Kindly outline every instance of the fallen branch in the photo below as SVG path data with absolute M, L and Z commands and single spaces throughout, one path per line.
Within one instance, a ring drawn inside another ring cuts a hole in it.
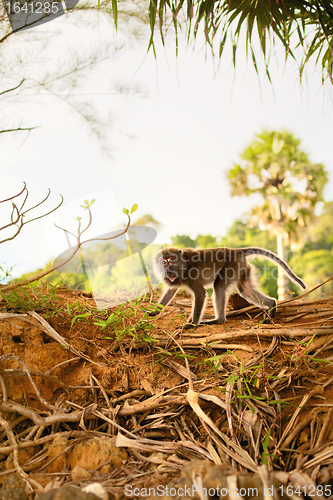
M 46 427 L 47 426 L 64 422 L 79 422 L 82 416 L 82 411 L 75 412 L 69 413 L 59 413 L 46 417 L 41 417 L 39 413 L 31 408 L 21 405 L 20 403 L 12 402 L 8 400 L 8 401 L 0 403 L 0 411 L 10 412 L 14 413 L 16 412 L 20 414 L 33 421 L 35 425 L 42 426 Z
M 312 421 L 313 417 L 313 411 L 303 418 L 289 435 L 280 445 L 280 449 L 284 449 L 289 447 L 289 446 L 292 442 L 305 427 Z
M 245 368 L 250 368 L 248 367 L 256 366 L 262 358 L 266 358 L 270 356 L 274 351 L 279 344 L 279 340 L 275 335 L 272 340 L 271 344 L 267 350 L 263 351 L 258 355 L 252 359 L 247 363 L 246 362 Z
M 309 394 L 304 395 L 304 396 L 301 402 L 298 406 L 292 417 L 289 422 L 284 431 L 277 446 L 278 450 L 279 449 L 289 433 L 293 427 L 297 418 L 299 414 L 302 409 L 311 398 L 315 395 L 320 395 L 324 394 L 324 390 L 322 386 L 317 386 L 308 393 Z
M 297 297 L 283 301 L 278 304 L 279 306 L 291 303 L 296 301 L 302 299 L 310 294 L 314 291 L 321 287 L 325 284 L 333 280 L 333 275 L 320 284 L 314 287 L 307 292 Z
M 96 431 L 80 431 L 72 430 L 70 431 L 66 431 L 55 433 L 50 434 L 41 438 L 30 441 L 22 441 L 16 444 L 18 449 L 22 449 L 34 447 L 37 447 L 54 440 L 55 438 L 60 437 L 78 438 L 96 436 L 105 436 L 105 433 Z M 8 446 L 4 446 L 0 447 L 0 453 L 9 455 L 14 449 L 12 445 Z
M 17 472 L 20 476 L 28 485 L 32 491 L 32 485 L 37 488 L 42 490 L 43 488 L 38 482 L 33 479 L 29 478 L 28 474 L 27 474 L 23 470 L 19 463 L 18 458 L 18 445 L 15 439 L 15 437 L 7 421 L 0 417 L 0 424 L 4 429 L 7 435 L 8 439 L 11 444 L 12 449 L 13 453 L 13 460 L 14 466 Z
M 157 395 L 150 398 L 142 402 L 130 406 L 126 405 L 120 409 L 117 415 L 121 416 L 125 416 L 132 415 L 138 413 L 142 413 L 168 404 L 171 405 L 187 405 L 187 399 L 186 395 L 172 396 Z

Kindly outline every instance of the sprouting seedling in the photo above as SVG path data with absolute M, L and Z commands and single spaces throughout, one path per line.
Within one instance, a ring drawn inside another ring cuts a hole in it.
M 90 209 L 93 204 L 94 204 L 96 200 L 94 199 L 92 199 L 90 203 L 88 200 L 84 200 L 84 205 L 79 205 L 86 210 Z
M 92 199 L 90 203 L 89 200 L 84 200 L 84 204 L 79 206 L 85 210 L 90 210 L 91 207 L 93 203 L 95 203 L 96 200 L 94 199 Z M 73 219 L 77 221 L 80 223 L 80 222 L 82 219 L 82 217 L 78 216 Z M 72 234 L 71 232 L 70 234 Z
M 82 230 L 81 226 L 82 217 L 77 217 L 76 219 L 78 223 L 77 235 L 75 235 L 66 229 L 60 227 L 55 224 L 55 226 L 76 238 L 76 244 L 68 257 L 58 264 L 28 280 L 20 281 L 20 282 L 3 287 L 1 291 L 6 292 L 19 286 L 25 285 L 34 281 L 37 281 L 54 271 L 62 267 L 74 257 L 74 256 L 80 249 L 83 244 L 93 241 L 105 241 L 114 239 L 120 237 L 128 231 L 131 221 L 130 215 L 136 211 L 138 207 L 138 203 L 133 205 L 130 211 L 126 208 L 123 208 L 123 213 L 127 216 L 128 220 L 124 229 L 119 232 L 119 234 L 113 236 L 100 238 L 91 238 L 84 241 L 81 240 L 82 235 L 88 230 L 92 223 L 92 216 L 91 207 L 95 202 L 95 198 L 89 202 L 88 200 L 84 200 L 84 204 L 80 206 L 85 210 L 88 210 L 89 218 L 87 225 Z
M 138 204 L 134 204 L 131 209 L 130 211 L 126 208 L 124 206 L 123 210 L 123 213 L 128 216 L 133 213 L 138 209 Z

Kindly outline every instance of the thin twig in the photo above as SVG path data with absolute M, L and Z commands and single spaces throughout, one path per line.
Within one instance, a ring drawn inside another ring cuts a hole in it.
M 102 238 L 91 239 L 81 242 L 80 240 L 80 236 L 90 225 L 92 220 L 91 218 L 86 228 L 79 233 L 78 238 L 77 245 L 73 249 L 69 256 L 55 266 L 53 266 L 32 278 L 27 280 L 23 280 L 17 283 L 5 286 L 1 288 L 0 292 L 6 292 L 11 290 L 20 286 L 24 286 L 35 281 L 39 280 L 58 269 L 62 267 L 72 259 L 81 247 L 84 244 L 91 241 L 96 241 Z M 118 234 L 114 236 L 107 238 L 103 238 L 103 240 L 111 240 L 119 237 L 126 233 L 128 230 L 131 222 L 130 215 L 127 215 L 128 219 L 125 229 Z M 91 215 L 90 207 L 89 212 Z
M 8 397 L 8 394 L 6 385 L 3 377 L 1 373 L 0 376 L 0 382 L 2 390 L 3 396 L 3 401 L 7 401 Z
M 4 90 L 5 91 L 0 92 L 0 96 L 6 93 L 11 92 L 17 89 L 24 83 L 25 79 L 26 78 L 23 78 L 20 83 L 16 86 L 12 88 Z
M 79 356 L 72 358 L 68 360 L 66 360 L 56 365 L 49 370 L 43 373 L 48 374 L 49 374 L 57 368 L 64 365 L 77 360 L 81 359 L 81 357 Z
M 26 417 L 33 421 L 36 425 L 41 426 L 48 426 L 54 424 L 66 422 L 77 422 L 81 420 L 82 412 L 63 413 L 59 413 L 45 417 L 41 417 L 39 413 L 31 408 L 24 406 L 19 403 L 9 401 L 0 403 L 0 411 L 5 411 L 14 413 L 16 412 Z
M 321 429 L 318 439 L 316 443 L 316 447 L 320 447 L 323 444 L 325 437 L 326 432 L 329 426 L 331 426 L 332 418 L 333 408 L 330 408 L 326 416 Z
M 302 419 L 294 429 L 288 436 L 280 445 L 280 449 L 284 449 L 289 447 L 289 446 L 292 442 L 303 429 L 312 421 L 313 417 L 313 412 L 310 412 L 307 416 L 302 418 Z
M 26 182 L 23 182 L 24 186 L 20 193 L 19 193 L 8 198 L 4 200 L 0 200 L 0 203 L 4 203 L 5 202 L 10 201 L 15 198 L 20 196 L 24 191 L 26 188 Z M 1 96 L 1 92 L 0 94 Z
M 12 129 L 4 129 L 0 130 L 0 134 L 5 133 L 15 132 L 20 131 L 30 131 L 37 128 L 40 128 L 40 126 L 35 126 L 33 127 L 24 127 L 22 128 L 20 127 Z
M 304 406 L 305 406 L 309 399 L 315 395 L 319 394 L 323 395 L 324 391 L 323 387 L 319 386 L 315 386 L 309 393 L 305 395 L 304 396 L 301 402 L 298 406 L 292 417 L 289 422 L 284 431 L 277 446 L 278 450 L 280 448 L 286 437 L 288 435 L 292 428 L 300 412 Z
M 69 431 L 63 431 L 56 433 L 50 434 L 41 438 L 36 439 L 32 441 L 24 441 L 17 443 L 18 449 L 22 449 L 34 447 L 37 447 L 54 440 L 58 437 L 66 437 L 73 438 L 80 437 L 101 436 L 105 436 L 105 433 L 100 432 L 96 431 L 80 431 L 73 430 Z M 0 447 L 0 453 L 7 454 L 9 455 L 13 450 L 13 445 L 9 446 L 4 446 Z
M 11 217 L 11 222 L 0 228 L 0 231 L 8 228 L 12 226 L 16 226 L 16 232 L 12 236 L 0 241 L 2 243 L 15 239 L 19 234 L 24 226 L 28 223 L 45 217 L 49 215 L 60 207 L 64 201 L 62 196 L 60 195 L 61 199 L 60 203 L 50 211 L 42 215 L 29 220 L 25 221 L 24 217 L 29 211 L 36 208 L 46 201 L 49 197 L 51 192 L 49 189 L 47 196 L 40 202 L 27 210 L 23 211 L 24 206 L 29 196 L 29 192 L 25 185 L 25 187 L 21 193 L 25 192 L 26 190 L 26 194 L 20 208 L 19 208 L 12 202 L 13 207 Z M 16 210 L 16 217 L 14 220 L 14 213 Z

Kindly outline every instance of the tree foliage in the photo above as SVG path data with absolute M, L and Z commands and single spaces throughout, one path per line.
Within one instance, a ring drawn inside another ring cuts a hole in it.
M 309 289 L 323 282 L 332 274 L 333 262 L 333 234 L 331 229 L 333 217 L 333 201 L 324 204 L 321 214 L 313 218 L 309 226 L 302 233 L 302 245 L 296 250 L 287 247 L 288 260 L 289 264 L 295 273 L 303 279 Z M 257 226 L 251 228 L 247 217 L 235 221 L 222 238 L 215 238 L 210 235 L 206 235 L 208 247 L 197 243 L 205 241 L 205 236 L 200 235 L 192 241 L 194 247 L 206 248 L 216 246 L 225 246 L 233 248 L 238 248 L 252 246 L 259 246 L 276 252 L 276 236 L 270 231 L 261 229 Z M 265 259 L 255 259 L 251 261 L 254 264 L 261 289 L 267 294 L 273 297 L 277 297 L 277 267 Z M 333 293 L 333 282 L 331 281 L 311 294 L 312 298 L 323 296 L 323 294 Z M 298 296 L 301 289 L 289 281 L 290 294 Z M 188 242 L 186 234 L 179 239 L 173 238 L 174 243 Z
M 320 249 L 332 250 L 333 246 L 333 233 L 332 229 L 333 213 L 333 201 L 324 203 L 321 215 L 314 218 L 314 219 L 307 230 L 306 235 L 306 239 L 303 246 L 303 253 L 311 250 L 322 250 Z
M 197 246 L 197 241 L 189 236 L 187 235 L 178 235 L 177 233 L 177 235 L 171 238 L 171 245 L 180 248 L 196 248 Z
M 228 173 L 232 195 L 247 196 L 255 194 L 260 195 L 263 203 L 253 208 L 248 219 L 252 225 L 262 225 L 276 234 L 277 240 L 277 253 L 282 260 L 287 261 L 287 249 L 290 237 L 296 239 L 300 236 L 301 229 L 309 225 L 314 215 L 316 204 L 323 200 L 323 189 L 328 179 L 327 174 L 322 164 L 315 164 L 311 162 L 308 156 L 300 147 L 300 140 L 296 138 L 289 131 L 270 131 L 264 130 L 245 150 L 241 156 L 242 162 L 233 166 Z M 287 297 L 287 293 L 290 285 L 285 274 L 279 267 L 278 280 L 278 297 L 281 301 Z
M 218 239 L 215 237 L 209 234 L 210 235 L 204 235 L 198 234 L 198 236 L 196 238 L 196 246 L 199 248 L 210 248 L 218 246 Z
M 144 215 L 136 220 L 132 225 L 143 226 L 149 225 L 156 229 L 158 229 L 161 227 L 161 223 L 154 218 L 151 214 L 144 214 Z
M 239 248 L 253 246 L 266 248 L 276 253 L 276 238 L 270 231 L 262 230 L 257 226 L 253 227 L 250 226 L 248 219 L 245 218 L 241 220 L 236 220 L 228 230 L 226 234 L 220 241 L 220 245 L 233 248 Z M 265 259 L 260 258 L 252 260 L 256 270 L 256 274 L 262 290 L 267 294 L 273 297 L 277 297 L 277 269 L 275 265 Z
M 242 31 L 246 32 L 246 47 L 251 56 L 256 72 L 258 68 L 257 63 L 256 46 L 258 41 L 266 65 L 267 75 L 271 52 L 277 41 L 283 44 L 286 57 L 296 58 L 295 51 L 301 48 L 300 75 L 302 79 L 304 67 L 311 57 L 321 66 L 323 82 L 327 78 L 332 84 L 333 80 L 333 6 L 331 0 L 286 0 L 282 1 L 250 0 L 220 0 L 216 1 L 208 0 L 180 0 L 173 2 L 166 0 L 150 0 L 149 11 L 151 34 L 149 46 L 154 46 L 154 30 L 157 20 L 159 25 L 160 35 L 163 43 L 168 27 L 173 24 L 176 35 L 176 48 L 178 48 L 178 33 L 183 27 L 186 34 L 187 39 L 196 38 L 199 31 L 203 31 L 207 42 L 213 49 L 215 41 L 218 37 L 218 57 L 222 56 L 224 49 L 229 38 L 232 44 L 234 65 L 236 61 L 236 54 Z
M 309 287 L 315 286 L 319 283 L 324 281 L 332 274 L 333 264 L 333 235 L 332 231 L 333 209 L 333 201 L 329 201 L 324 203 L 322 211 L 319 216 L 314 217 L 304 236 L 303 244 L 295 254 L 293 266 L 294 270 L 299 274 Z M 331 281 L 315 292 L 313 296 L 319 297 L 324 293 L 333 293 L 333 282 Z
M 233 166 L 228 173 L 232 196 L 259 194 L 263 200 L 263 204 L 254 208 L 250 215 L 250 220 L 254 225 L 261 224 L 277 233 L 282 230 L 290 235 L 297 235 L 301 227 L 308 226 L 314 215 L 314 210 L 317 203 L 323 200 L 323 190 L 328 179 L 327 174 L 322 164 L 315 164 L 311 162 L 308 156 L 300 147 L 300 140 L 288 131 L 269 131 L 265 130 L 247 147 L 241 155 L 242 162 Z
M 296 252 L 295 259 L 293 265 L 293 269 L 304 281 L 309 289 L 323 282 L 332 275 L 333 263 L 333 248 L 329 249 L 321 249 L 304 252 Z M 312 298 L 321 296 L 328 293 L 333 294 L 333 286 L 332 281 L 322 287 L 311 295 Z
M 276 238 L 270 231 L 262 230 L 257 226 L 251 227 L 247 218 L 244 218 L 240 220 L 236 220 L 228 230 L 225 236 L 222 237 L 219 245 L 233 248 L 255 246 L 266 248 L 276 253 Z
M 236 55 L 244 32 L 247 53 L 251 57 L 254 67 L 258 71 L 258 46 L 266 66 L 266 71 L 269 78 L 269 64 L 272 53 L 280 43 L 284 48 L 286 58 L 294 58 L 299 64 L 300 79 L 308 62 L 313 59 L 321 68 L 322 80 L 333 83 L 333 5 L 331 0 L 268 0 L 176 0 L 171 2 L 167 0 L 138 0 L 102 0 L 94 3 L 90 2 L 80 3 L 72 10 L 75 12 L 97 10 L 111 17 L 115 27 L 122 29 L 135 19 L 135 30 L 140 30 L 139 23 L 150 23 L 150 36 L 147 48 L 153 48 L 155 55 L 155 37 L 158 29 L 163 45 L 168 31 L 173 28 L 176 38 L 175 47 L 178 52 L 179 32 L 183 32 L 188 42 L 196 39 L 199 33 L 204 33 L 206 42 L 215 54 L 221 57 L 228 43 L 232 44 L 233 62 L 236 66 Z M 5 16 L 0 14 L 0 27 L 4 28 L 0 43 L 12 35 Z
M 39 29 L 34 21 L 28 25 L 35 29 L 13 31 L 3 7 L 0 3 L 0 109 L 1 113 L 0 126 L 0 134 L 11 133 L 27 134 L 40 126 L 35 113 L 30 111 L 30 106 L 36 106 L 40 101 L 49 103 L 55 101 L 69 111 L 74 113 L 83 123 L 91 134 L 96 137 L 106 153 L 110 148 L 110 133 L 113 123 L 112 113 L 105 104 L 104 109 L 98 108 L 95 97 L 83 93 L 81 85 L 88 75 L 111 59 L 132 39 L 136 39 L 141 30 L 147 23 L 147 14 L 144 10 L 142 1 L 135 2 L 124 0 L 118 8 L 118 16 L 122 23 L 122 27 L 118 34 L 118 39 L 122 38 L 122 43 L 117 44 L 101 39 L 97 47 L 92 44 L 83 45 L 82 38 L 74 35 L 80 28 L 93 30 L 105 18 L 113 23 L 113 10 L 110 2 L 90 3 L 81 3 L 51 24 L 49 30 Z M 110 77 L 108 92 L 118 94 L 144 95 L 143 89 L 134 82 L 130 84 Z M 66 31 L 71 21 L 75 29 L 69 45 L 66 40 Z

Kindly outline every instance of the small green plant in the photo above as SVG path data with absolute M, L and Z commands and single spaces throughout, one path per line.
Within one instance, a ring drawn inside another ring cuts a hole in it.
M 74 317 L 72 320 L 70 329 L 72 329 L 73 326 L 76 321 L 79 320 L 87 321 L 88 317 L 90 317 L 92 313 L 82 313 L 84 314 L 79 314 L 75 316 Z
M 217 372 L 219 371 L 222 366 L 222 362 L 225 357 L 227 353 L 222 353 L 224 354 L 212 356 L 208 358 L 207 358 L 202 362 L 208 364 L 211 371 L 216 373 Z
M 56 289 L 56 285 L 55 285 L 48 283 L 46 284 L 46 288 L 47 294 L 48 292 L 53 300 L 55 297 Z
M 307 366 L 314 361 L 317 362 L 321 360 L 313 358 L 308 354 L 308 350 L 315 338 L 315 334 L 307 341 L 300 340 L 298 341 L 294 341 L 294 348 L 291 354 L 285 353 L 286 358 L 290 359 L 290 364 L 293 364 L 297 371 L 303 363 Z
M 120 304 L 117 309 L 111 312 L 106 319 L 99 318 L 93 323 L 103 331 L 107 330 L 111 330 L 114 335 L 110 336 L 100 335 L 100 339 L 114 340 L 115 339 L 122 340 L 126 337 L 132 337 L 133 340 L 137 342 L 144 342 L 151 345 L 157 341 L 148 334 L 155 326 L 146 320 L 149 312 L 145 311 L 140 319 L 137 312 L 142 311 L 142 307 L 140 303 L 140 298 L 127 303 Z
M 0 283 L 5 282 L 7 282 L 11 277 L 11 275 L 16 264 L 10 267 L 5 267 L 0 266 Z
M 271 429 L 268 429 L 268 431 L 265 437 L 264 441 L 262 445 L 263 450 L 261 456 L 262 460 L 262 464 L 265 465 L 267 464 L 268 449 L 268 445 L 270 440 L 271 433 Z
M 123 209 L 123 213 L 128 216 L 135 212 L 138 208 L 138 204 L 134 204 L 131 209 L 130 212 L 128 209 L 124 208 Z
M 27 312 L 31 310 L 37 311 L 40 310 L 47 310 L 49 311 L 53 309 L 52 298 L 51 294 L 41 286 L 37 284 L 28 284 L 28 288 L 21 287 L 7 292 L 2 292 L 0 289 L 0 293 L 3 299 L 6 303 L 8 309 L 14 310 L 22 312 Z
M 149 312 L 163 312 L 163 311 L 165 308 L 166 307 L 160 304 L 158 305 L 148 304 L 150 305 L 145 306 L 145 309 Z

